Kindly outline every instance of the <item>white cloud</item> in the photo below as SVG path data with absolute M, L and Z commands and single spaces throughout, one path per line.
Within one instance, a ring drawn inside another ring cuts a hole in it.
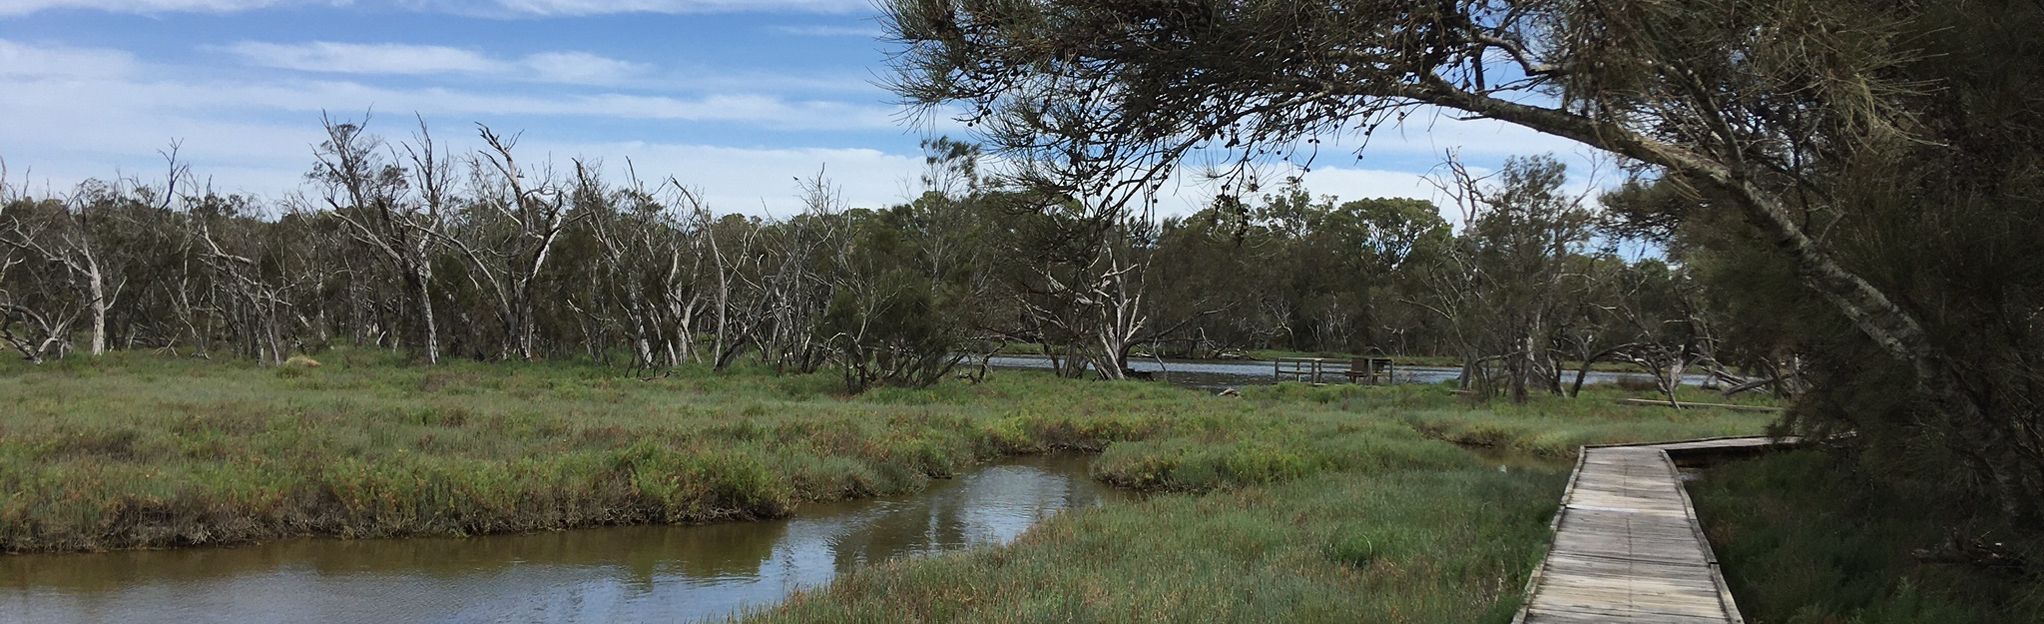
M 421 75 L 451 73 L 489 73 L 509 71 L 512 64 L 494 59 L 475 51 L 443 46 L 392 44 L 366 44 L 315 42 L 285 44 L 249 41 L 245 41 L 226 46 L 227 51 L 243 58 L 245 62 L 260 66 L 301 71 L 361 74 Z
M 621 181 L 627 162 L 650 184 L 671 175 L 680 183 L 702 189 L 712 210 L 719 213 L 769 214 L 785 217 L 800 211 L 795 180 L 823 173 L 831 183 L 842 188 L 844 198 L 852 207 L 873 208 L 901 202 L 922 166 L 922 157 L 861 148 L 745 148 L 713 145 L 630 142 L 585 143 L 545 141 L 530 135 L 520 148 L 562 157 L 600 158 L 614 181 Z
M 647 72 L 647 66 L 640 64 L 583 52 L 546 52 L 525 56 L 519 64 L 532 71 L 541 81 L 577 84 L 618 84 L 643 75 Z
M 656 13 L 679 14 L 758 12 L 848 13 L 872 11 L 872 5 L 866 0 L 377 0 L 358 3 L 392 5 L 416 11 L 512 17 L 537 16 L 571 16 L 628 13 Z M 182 12 L 222 13 L 291 6 L 337 6 L 359 4 L 353 0 L 0 0 L 0 16 L 29 14 L 47 10 L 93 10 L 118 13 L 151 14 Z
M 774 32 L 784 34 L 811 37 L 832 37 L 879 38 L 886 35 L 886 31 L 877 25 L 857 26 L 831 25 L 776 25 L 769 28 Z
M 0 78 L 62 78 L 66 79 L 117 78 L 131 73 L 136 63 L 132 55 L 122 51 L 99 48 L 78 48 L 59 46 L 36 46 L 0 39 Z
M 621 84 L 650 72 L 649 66 L 584 52 L 568 51 L 541 52 L 518 58 L 499 58 L 474 50 L 446 46 L 385 43 L 372 44 L 326 42 L 280 43 L 244 41 L 224 47 L 226 51 L 253 65 L 296 71 L 372 75 L 425 75 L 468 74 L 542 82 L 594 85 Z
M 50 9 L 82 9 L 126 13 L 148 14 L 178 12 L 209 12 L 214 13 L 242 11 L 286 4 L 339 4 L 344 2 L 318 3 L 301 0 L 0 0 L 0 15 L 22 15 Z
M 878 79 L 869 74 L 822 73 L 800 74 L 706 66 L 657 66 L 578 51 L 548 51 L 517 57 L 497 56 L 473 49 L 448 46 L 393 43 L 298 42 L 290 43 L 243 41 L 215 48 L 254 66 L 303 72 L 374 76 L 469 76 L 511 81 L 662 90 L 803 92 L 879 94 Z
M 715 92 L 689 96 L 641 95 L 606 92 L 551 92 L 529 93 L 437 87 L 402 89 L 342 80 L 211 80 L 201 77 L 166 77 L 156 70 L 143 74 L 131 54 L 112 49 L 30 45 L 0 38 L 0 109 L 17 129 L 24 111 L 68 112 L 91 108 L 93 104 L 118 103 L 124 112 L 293 112 L 381 110 L 465 117 L 547 117 L 631 119 L 734 123 L 781 129 L 853 130 L 898 129 L 896 111 L 892 106 L 827 99 L 794 99 L 771 94 Z M 278 67 L 346 73 L 379 73 L 512 72 L 544 76 L 555 82 L 606 82 L 641 70 L 634 64 L 576 52 L 548 52 L 506 62 L 461 49 L 437 46 L 242 43 L 229 47 L 236 53 Z M 75 125 L 92 124 L 91 117 L 74 114 Z
M 290 81 L 270 83 L 138 82 L 94 80 L 53 82 L 0 81 L 0 108 L 65 110 L 87 102 L 118 100 L 133 108 L 220 113 L 235 111 L 313 113 L 330 110 L 343 112 L 369 110 L 471 118 L 550 117 L 629 119 L 738 123 L 780 129 L 852 130 L 895 129 L 895 113 L 890 107 L 817 100 L 791 100 L 769 95 L 733 94 L 682 97 L 611 94 L 522 95 L 442 88 L 396 89 L 343 81 Z
M 490 0 L 474 1 L 412 0 L 409 4 L 426 9 L 459 12 L 499 12 L 513 15 L 564 16 L 627 13 L 666 13 L 670 14 L 764 12 L 848 13 L 872 11 L 871 0 Z

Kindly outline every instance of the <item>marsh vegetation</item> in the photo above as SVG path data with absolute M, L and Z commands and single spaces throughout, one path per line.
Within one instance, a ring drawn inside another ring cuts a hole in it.
M 568 364 L 449 364 L 437 367 L 406 366 L 381 353 L 335 353 L 318 368 L 278 368 L 129 354 L 35 366 L 11 364 L 0 385 L 6 408 L 0 419 L 0 480 L 13 494 L 0 521 L 0 543 L 10 552 L 225 544 L 299 534 L 362 537 L 481 534 L 617 524 L 699 522 L 784 516 L 805 503 L 906 492 L 996 457 L 1059 450 L 1102 452 L 1093 474 L 1108 483 L 1146 491 L 1203 492 L 1238 485 L 1286 482 L 1325 472 L 1473 466 L 1469 454 L 1442 439 L 1564 457 L 1580 442 L 1757 432 L 1756 417 L 1561 401 L 1503 409 L 1466 404 L 1447 387 L 1313 388 L 1292 384 L 1248 390 L 1241 400 L 1160 385 L 1073 382 L 1038 373 L 1002 373 L 981 384 L 956 383 L 846 395 L 831 374 L 781 375 L 750 369 L 718 375 L 699 369 L 647 382 L 600 367 Z

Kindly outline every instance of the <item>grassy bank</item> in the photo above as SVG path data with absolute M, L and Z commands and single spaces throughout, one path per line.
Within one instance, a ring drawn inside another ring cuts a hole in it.
M 910 491 L 988 457 L 1058 448 L 1099 449 L 1117 440 L 1155 436 L 1178 427 L 1221 429 L 1241 415 L 1199 394 L 1155 385 L 1070 383 L 1035 375 L 1003 375 L 987 385 L 949 385 L 925 391 L 876 391 L 853 399 L 838 395 L 839 380 L 829 375 L 778 377 L 759 372 L 683 371 L 671 378 L 644 382 L 597 368 L 571 365 L 457 364 L 433 368 L 403 366 L 374 354 L 329 356 L 322 368 L 277 370 L 245 364 L 162 359 L 133 353 L 33 367 L 9 363 L 0 368 L 0 484 L 10 495 L 0 503 L 0 549 L 13 551 L 78 550 L 227 543 L 289 535 L 377 536 L 506 532 L 608 524 L 711 521 L 787 514 L 801 502 Z
M 1204 495 L 1164 495 L 1140 502 L 1064 514 L 1037 527 L 1009 546 L 885 564 L 852 572 L 824 590 L 802 594 L 751 622 L 1505 622 L 1514 610 L 1526 577 L 1545 550 L 1546 526 L 1564 477 L 1560 472 L 1510 473 L 1475 469 L 1323 473 L 1280 484 L 1239 487 Z
M 1947 537 L 1950 519 L 1937 508 L 1935 492 L 1900 492 L 1892 479 L 1870 479 L 1850 462 L 1816 451 L 1801 451 L 1719 466 L 1689 488 L 1741 611 L 1755 624 L 1856 624 L 2044 622 L 2044 579 L 2027 578 L 2019 571 L 1998 571 L 1974 566 L 1919 560 L 1912 551 L 1937 548 Z

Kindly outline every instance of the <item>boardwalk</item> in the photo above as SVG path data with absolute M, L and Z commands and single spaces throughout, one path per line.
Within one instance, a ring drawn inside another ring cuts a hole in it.
M 1584 448 L 1553 524 L 1554 539 L 1550 552 L 1529 582 L 1527 602 L 1514 621 L 1529 624 L 1567 624 L 1597 622 L 1651 622 L 1677 624 L 1742 623 L 1669 454 L 1735 452 L 1765 448 L 1777 443 L 1765 438 L 1732 438 L 1651 445 Z

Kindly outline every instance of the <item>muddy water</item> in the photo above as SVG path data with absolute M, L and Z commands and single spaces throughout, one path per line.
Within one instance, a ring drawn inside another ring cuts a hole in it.
M 1039 521 L 1063 510 L 1100 504 L 1120 495 L 1085 476 L 1085 456 L 1048 456 L 1009 461 L 934 484 L 922 493 L 897 498 L 802 506 L 790 520 L 700 526 L 604 528 L 529 535 L 379 540 L 301 539 L 241 547 L 62 555 L 0 556 L 0 622 L 218 623 L 435 622 L 662 622 L 720 620 L 732 612 L 775 604 L 794 590 L 819 586 L 846 571 L 872 562 L 1008 542 Z

